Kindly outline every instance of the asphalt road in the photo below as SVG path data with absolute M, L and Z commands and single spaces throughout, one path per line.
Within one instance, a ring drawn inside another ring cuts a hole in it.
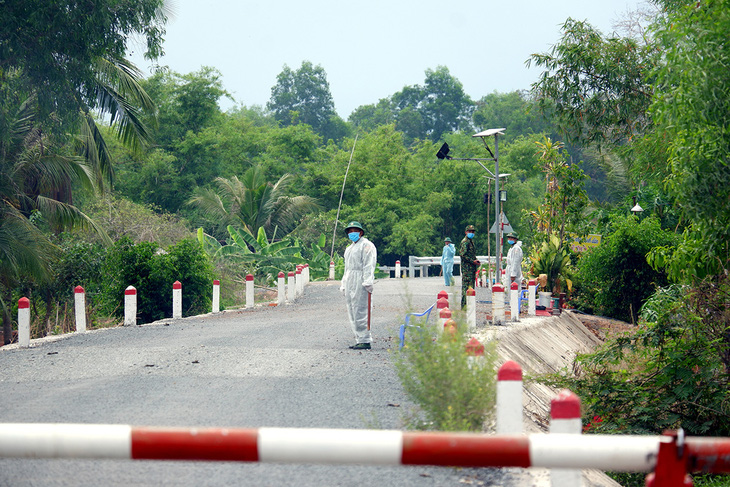
M 434 302 L 443 285 L 441 278 L 377 281 L 373 297 L 373 351 L 354 351 L 347 348 L 353 343 L 338 282 L 311 283 L 293 305 L 275 307 L 260 306 L 256 308 L 69 335 L 59 340 L 33 340 L 30 349 L 0 348 L 0 422 L 129 424 L 135 426 L 223 427 L 298 427 L 373 429 L 404 429 L 403 419 L 412 406 L 404 394 L 392 364 L 392 349 L 397 348 L 397 331 L 406 311 L 421 311 Z M 511 473 L 494 469 L 465 469 L 430 467 L 393 467 L 207 462 L 0 459 L 0 486 L 211 486 L 232 485 L 255 486 L 375 486 L 512 485 Z

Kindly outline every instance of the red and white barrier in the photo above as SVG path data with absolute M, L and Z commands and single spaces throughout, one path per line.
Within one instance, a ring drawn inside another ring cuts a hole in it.
M 30 307 L 29 298 L 23 297 L 18 300 L 18 343 L 20 348 L 28 348 L 30 344 Z
M 125 290 L 125 296 L 124 303 L 125 301 L 124 314 L 124 326 L 131 326 L 136 325 L 137 303 L 137 293 L 136 288 L 130 285 Z
M 277 293 L 277 301 L 278 305 L 284 305 L 286 300 L 285 276 L 284 272 L 278 272 Z
M 395 278 L 401 278 L 401 264 L 399 260 L 398 259 L 395 263 Z
M 173 305 L 172 318 L 182 318 L 182 284 L 178 281 L 173 282 Z
M 537 283 L 535 279 L 530 279 L 528 282 L 528 316 L 536 316 L 536 295 Z
M 510 285 L 510 311 L 511 321 L 519 321 L 520 307 L 520 295 L 519 284 L 516 282 L 512 282 Z
M 329 280 L 335 280 L 335 265 L 334 261 L 331 261 L 329 267 Z
M 74 297 L 75 319 L 75 323 L 76 331 L 82 333 L 86 331 L 86 316 L 85 293 L 85 289 L 81 286 L 76 286 L 74 289 Z
M 522 370 L 519 364 L 513 361 L 506 361 L 500 368 L 497 375 L 496 398 L 496 434 L 521 434 L 524 432 L 523 423 L 523 385 Z
M 443 290 L 441 290 L 437 295 L 437 300 L 442 298 L 447 300 L 447 308 L 448 306 L 448 302 L 449 296 L 447 291 Z
M 476 330 L 476 297 L 475 290 L 471 287 L 467 289 L 466 306 L 466 316 L 468 331 L 472 332 Z
M 218 313 L 220 310 L 220 280 L 214 280 L 213 283 L 212 311 L 214 313 Z
M 302 266 L 297 264 L 295 275 L 295 296 L 298 297 L 303 294 L 303 287 Z
M 122 425 L 70 424 L 0 424 L 0 457 L 17 458 L 86 458 L 109 459 L 264 462 L 326 464 L 392 465 L 422 465 L 464 467 L 530 467 L 609 470 L 627 472 L 649 472 L 655 468 L 660 445 L 674 440 L 667 436 L 538 434 L 524 435 L 489 435 L 472 433 L 422 432 L 404 432 L 392 430 L 301 429 L 289 428 L 159 428 Z M 730 473 L 730 438 L 687 438 L 682 446 L 687 468 L 710 473 Z
M 246 303 L 245 308 L 254 308 L 254 276 L 251 274 L 247 274 L 245 280 L 246 278 Z
M 505 320 L 505 310 L 504 287 L 498 283 L 493 285 L 492 290 L 492 315 L 493 325 L 500 325 L 504 324 Z
M 287 298 L 290 303 L 294 302 L 296 298 L 296 291 L 295 272 L 292 271 L 288 272 L 287 294 Z
M 483 359 L 485 352 L 485 348 L 483 344 L 476 338 L 472 337 L 466 344 L 465 349 L 469 363 L 470 367 L 474 365 L 477 360 Z
M 580 400 L 577 395 L 566 389 L 562 389 L 558 394 L 551 402 L 551 420 L 549 430 L 550 434 L 557 434 L 580 435 L 582 431 L 582 427 L 580 405 Z M 582 484 L 582 474 L 580 470 L 558 469 L 553 469 L 551 472 L 551 485 L 554 487 L 580 487 Z

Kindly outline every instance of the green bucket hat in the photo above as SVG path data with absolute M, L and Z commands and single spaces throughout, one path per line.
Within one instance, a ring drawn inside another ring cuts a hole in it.
M 465 230 L 466 231 L 476 231 L 475 227 L 473 226 L 475 225 L 468 225 Z
M 511 232 L 505 237 L 507 238 L 511 238 L 518 239 L 518 237 L 516 233 L 515 232 Z
M 451 242 L 453 241 L 448 237 L 447 237 L 443 240 L 446 242 L 452 243 Z
M 344 231 L 349 234 L 348 230 L 352 229 L 356 229 L 360 230 L 364 232 L 364 230 L 360 223 L 356 221 L 351 221 L 347 226 Z

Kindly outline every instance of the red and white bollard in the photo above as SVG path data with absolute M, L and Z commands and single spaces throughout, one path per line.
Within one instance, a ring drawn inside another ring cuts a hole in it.
M 18 343 L 20 348 L 28 348 L 30 343 L 30 307 L 29 298 L 23 297 L 18 300 Z
M 296 298 L 296 291 L 295 272 L 291 271 L 288 272 L 287 295 L 288 300 L 291 304 Z
M 565 434 L 575 434 L 580 435 L 582 431 L 581 412 L 580 398 L 568 389 L 564 389 L 559 392 L 557 396 L 551 400 L 551 420 L 548 433 Z M 551 469 L 551 485 L 554 487 L 580 487 L 582 484 L 582 474 L 580 470 L 568 469 Z
M 309 266 L 308 264 L 304 264 L 302 269 L 302 273 L 304 278 L 303 283 L 305 286 L 309 284 L 310 280 L 309 279 Z
M 528 282 L 528 316 L 536 316 L 536 295 L 537 283 L 535 279 L 530 279 Z
M 334 261 L 331 261 L 329 267 L 329 280 L 335 280 L 335 265 Z
M 448 302 L 449 296 L 447 291 L 443 290 L 437 294 L 437 300 L 442 298 L 447 300 L 447 308 L 448 306 Z
M 470 367 L 474 365 L 476 361 L 484 357 L 485 352 L 485 348 L 483 344 L 478 340 L 476 338 L 472 337 L 467 343 L 465 347 Z
M 220 310 L 220 280 L 214 280 L 213 283 L 212 311 L 214 313 L 218 313 Z
M 444 297 L 439 297 L 437 300 L 436 305 L 436 309 L 439 313 L 439 316 L 441 316 L 441 311 L 444 309 L 448 309 L 449 306 L 448 299 Z M 451 316 L 451 313 L 449 310 L 449 320 Z M 439 332 L 440 332 L 444 329 L 440 327 Z M 441 324 L 445 324 L 445 322 Z
M 507 361 L 500 368 L 497 375 L 496 400 L 496 434 L 521 434 L 524 432 L 523 427 L 523 385 L 522 370 L 519 364 L 513 361 Z
M 493 285 L 492 290 L 492 319 L 493 325 L 500 325 L 504 324 L 505 320 L 505 312 L 504 291 L 504 287 L 498 283 Z
M 467 289 L 466 307 L 467 309 L 466 315 L 468 331 L 473 332 L 476 328 L 476 299 L 475 290 L 471 287 Z
M 136 325 L 137 303 L 137 293 L 136 288 L 130 285 L 125 290 L 125 297 L 124 326 L 131 326 Z
M 81 286 L 76 286 L 74 289 L 75 319 L 76 329 L 77 332 L 86 332 L 86 321 L 85 298 L 85 289 Z
M 401 276 L 401 264 L 399 260 L 398 259 L 395 263 L 395 278 L 400 278 Z
M 302 295 L 304 286 L 303 287 L 302 267 L 301 265 L 297 265 L 295 274 L 296 278 L 295 286 L 295 295 L 298 297 Z
M 246 308 L 250 308 L 254 307 L 254 278 L 252 274 L 247 274 L 245 280 L 246 278 Z
M 182 284 L 178 281 L 173 282 L 173 305 L 172 318 L 182 318 Z
M 439 334 L 443 331 L 444 328 L 447 321 L 451 320 L 452 313 L 451 312 L 449 308 L 441 308 L 439 311 L 439 315 L 440 325 L 437 330 Z
M 284 272 L 279 272 L 278 274 L 277 291 L 278 305 L 284 305 L 286 300 L 285 276 Z
M 452 319 L 448 319 L 444 324 L 443 329 L 443 333 L 448 336 L 455 337 L 458 330 L 457 323 Z
M 512 282 L 510 285 L 510 303 L 511 321 L 519 321 L 520 307 L 520 295 L 519 284 L 516 282 Z
M 487 273 L 486 269 L 482 268 L 481 273 L 481 286 L 483 287 L 487 287 Z

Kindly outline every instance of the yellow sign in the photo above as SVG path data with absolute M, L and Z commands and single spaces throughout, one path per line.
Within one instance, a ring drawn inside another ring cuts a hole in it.
M 582 238 L 575 235 L 571 233 L 570 237 L 573 241 L 570 245 L 571 250 L 577 253 L 582 252 L 590 248 L 599 246 L 601 242 L 602 235 L 598 234 L 590 234 Z

